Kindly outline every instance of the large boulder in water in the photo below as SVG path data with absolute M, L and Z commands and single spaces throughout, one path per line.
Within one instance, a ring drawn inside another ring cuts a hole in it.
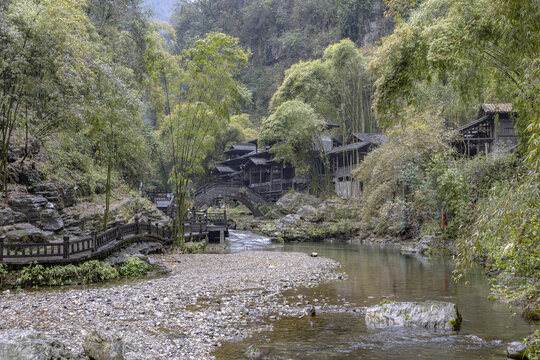
M 286 194 L 277 201 L 276 205 L 278 209 L 282 212 L 286 214 L 293 214 L 297 213 L 300 208 L 305 205 L 317 206 L 321 202 L 317 197 L 306 194 L 297 192 L 292 192 Z
M 27 330 L 8 330 L 0 332 L 0 359 L 19 360 L 45 360 L 56 359 L 60 360 L 67 359 L 78 359 L 66 347 L 66 346 L 59 341 L 45 334 Z
M 368 327 L 373 327 L 378 328 L 392 326 L 421 327 L 435 329 L 454 330 L 458 330 L 461 324 L 462 318 L 455 304 L 447 302 L 429 301 L 425 302 L 390 302 L 367 308 L 365 320 Z

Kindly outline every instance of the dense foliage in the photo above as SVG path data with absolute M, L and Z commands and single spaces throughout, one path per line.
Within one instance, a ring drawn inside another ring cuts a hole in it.
M 383 17 L 384 7 L 381 0 L 296 0 L 292 1 L 266 0 L 239 1 L 221 0 L 190 1 L 184 0 L 178 2 L 177 10 L 171 19 L 178 38 L 178 48 L 185 48 L 194 39 L 203 37 L 209 31 L 219 31 L 238 37 L 242 46 L 251 50 L 253 54 L 248 71 L 241 76 L 253 95 L 253 111 L 258 119 L 267 116 L 267 107 L 270 99 L 281 82 L 284 70 L 298 61 L 321 57 L 327 46 L 347 37 L 357 45 L 370 45 L 376 43 L 382 35 L 388 34 L 392 28 L 392 21 Z

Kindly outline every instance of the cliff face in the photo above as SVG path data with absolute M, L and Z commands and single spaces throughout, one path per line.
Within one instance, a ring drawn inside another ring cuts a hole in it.
M 376 45 L 382 37 L 390 34 L 393 29 L 393 20 L 384 16 L 385 6 L 382 0 L 287 0 L 217 0 L 197 1 L 145 0 L 145 7 L 153 10 L 155 18 L 163 20 L 169 18 L 176 31 L 178 49 L 185 48 L 193 39 L 203 37 L 208 31 L 220 31 L 239 38 L 242 46 L 252 52 L 249 66 L 241 77 L 253 94 L 253 106 L 246 110 L 260 117 L 266 116 L 269 100 L 283 79 L 285 70 L 298 61 L 320 58 L 327 46 L 348 37 L 359 46 L 369 46 Z

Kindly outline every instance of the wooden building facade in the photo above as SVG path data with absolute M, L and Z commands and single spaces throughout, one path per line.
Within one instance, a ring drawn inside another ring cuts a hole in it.
M 515 128 L 516 114 L 511 103 L 505 103 L 501 104 L 482 104 L 477 115 L 477 119 L 459 128 L 460 140 L 455 146 L 459 152 L 467 156 L 473 156 L 479 154 L 488 154 L 494 151 L 509 151 L 513 149 L 517 146 L 517 137 Z

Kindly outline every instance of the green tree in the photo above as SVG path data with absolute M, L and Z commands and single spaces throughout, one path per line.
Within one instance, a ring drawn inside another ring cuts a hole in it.
M 290 100 L 299 100 L 307 103 L 321 116 L 327 119 L 332 120 L 342 125 L 343 135 L 354 131 L 365 132 L 374 132 L 376 128 L 374 119 L 371 113 L 371 89 L 372 81 L 365 69 L 366 62 L 354 44 L 349 40 L 343 40 L 339 43 L 328 46 L 324 53 L 324 58 L 306 62 L 300 62 L 292 66 L 285 74 L 285 79 L 272 98 L 270 109 L 274 111 L 283 103 Z
M 248 55 L 239 47 L 238 40 L 220 33 L 209 33 L 205 38 L 197 41 L 184 51 L 177 65 L 180 82 L 179 86 L 166 92 L 165 108 L 170 107 L 171 111 L 169 115 L 164 116 L 161 127 L 172 162 L 170 181 L 173 186 L 178 219 L 183 219 L 188 211 L 187 197 L 194 174 L 201 170 L 201 163 L 209 149 L 213 147 L 217 134 L 221 129 L 226 128 L 231 112 L 239 111 L 242 103 L 249 99 L 249 93 L 236 79 L 239 69 L 247 63 Z M 183 221 L 177 221 L 175 232 L 178 245 L 183 246 L 184 238 Z M 172 67 L 174 62 L 168 62 Z M 161 81 L 163 87 L 165 82 Z
M 273 114 L 268 117 L 263 123 L 259 140 L 263 144 L 272 144 L 271 151 L 277 159 L 294 166 L 298 177 L 310 178 L 313 192 L 318 193 L 327 187 L 321 176 L 327 174 L 327 167 L 320 136 L 324 128 L 324 122 L 309 105 L 297 100 L 291 100 L 280 105 Z
M 35 125 L 39 134 L 44 134 L 68 120 L 76 119 L 84 102 L 84 97 L 80 90 L 89 72 L 87 58 L 90 52 L 91 45 L 87 30 L 89 24 L 81 2 L 68 0 L 57 1 L 9 0 L 0 4 L 0 114 L 0 154 L 3 190 L 4 195 L 7 200 L 7 157 L 11 136 L 21 122 L 25 122 L 27 131 L 31 121 Z
M 452 88 L 466 102 L 487 100 L 492 101 L 513 101 L 520 112 L 518 120 L 523 142 L 528 144 L 527 150 L 529 159 L 537 168 L 540 158 L 538 129 L 539 62 L 540 40 L 537 35 L 540 30 L 540 7 L 537 1 L 506 0 L 498 2 L 483 0 L 427 0 L 420 5 L 407 22 L 400 25 L 393 34 L 384 40 L 382 45 L 377 51 L 371 67 L 378 76 L 374 98 L 374 106 L 383 125 L 391 125 L 399 113 L 410 104 L 416 105 L 421 101 L 418 90 L 421 83 L 441 83 Z

